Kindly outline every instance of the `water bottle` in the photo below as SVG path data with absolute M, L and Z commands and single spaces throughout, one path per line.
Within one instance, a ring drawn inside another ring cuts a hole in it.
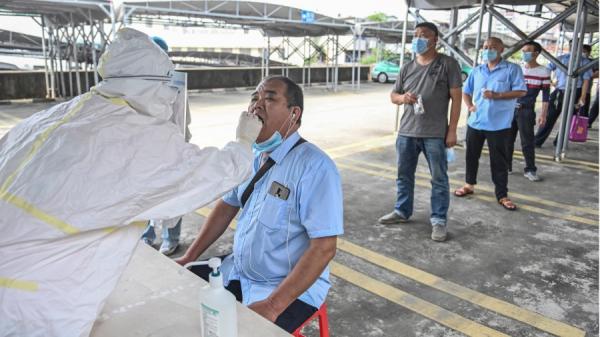
M 446 148 L 446 152 L 447 162 L 450 163 L 454 162 L 455 160 L 455 153 L 453 148 L 452 147 L 450 148 Z
M 417 98 L 417 102 L 413 105 L 415 115 L 421 115 L 425 113 L 422 96 L 419 94 Z

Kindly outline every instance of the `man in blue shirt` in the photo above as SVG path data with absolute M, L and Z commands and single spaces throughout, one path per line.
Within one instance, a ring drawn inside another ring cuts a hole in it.
M 454 193 L 459 198 L 473 193 L 476 182 L 479 160 L 484 143 L 487 139 L 490 156 L 490 163 L 493 182 L 495 186 L 495 194 L 499 203 L 507 210 L 515 210 L 516 206 L 508 197 L 508 150 L 511 137 L 511 127 L 517 98 L 523 97 L 527 91 L 521 68 L 517 65 L 506 61 L 501 58 L 504 47 L 503 42 L 498 38 L 490 37 L 484 43 L 481 55 L 484 63 L 474 68 L 465 83 L 463 89 L 463 100 L 466 104 L 469 112 L 466 146 L 466 184 Z
M 539 128 L 535 136 L 535 143 L 537 147 L 541 147 L 551 133 L 556 122 L 562 111 L 564 95 L 567 81 L 569 78 L 567 74 L 561 70 L 557 68 L 555 64 L 551 63 L 547 67 L 556 73 L 557 81 L 556 88 L 550 96 L 549 110 L 546 123 Z M 577 99 L 576 104 L 577 106 L 581 106 L 585 105 L 586 96 L 592 75 L 592 70 L 589 70 L 578 76 L 576 94 Z M 558 59 L 563 65 L 568 65 L 570 60 L 571 54 L 565 54 L 558 57 Z M 590 61 L 582 55 L 580 58 L 579 68 Z M 556 146 L 556 138 L 554 143 Z M 570 45 L 571 47 L 572 42 L 571 40 Z
M 330 285 L 328 263 L 335 256 L 337 236 L 343 233 L 343 202 L 340 176 L 334 163 L 327 155 L 311 143 L 304 143 L 297 131 L 300 126 L 303 113 L 303 93 L 298 85 L 286 77 L 276 76 L 264 79 L 252 94 L 249 111 L 260 117 L 264 124 L 255 144 L 254 173 L 271 162 L 273 166 L 254 184 L 253 192 L 244 193 L 252 181 L 246 181 L 219 200 L 194 241 L 183 257 L 175 260 L 182 265 L 195 260 L 214 242 L 220 237 L 241 208 L 233 245 L 233 253 L 224 258 L 222 269 L 225 286 L 244 304 L 269 320 L 291 333 L 315 312 L 324 302 Z M 196 274 L 204 278 L 208 277 L 208 268 L 191 268 Z

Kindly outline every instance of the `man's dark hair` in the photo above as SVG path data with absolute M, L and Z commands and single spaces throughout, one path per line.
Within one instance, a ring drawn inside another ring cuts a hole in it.
M 437 27 L 434 23 L 430 22 L 420 22 L 422 23 L 418 23 L 415 27 L 415 29 L 421 27 L 427 28 L 428 29 L 434 32 L 436 37 L 439 36 L 439 31 Z
M 304 104 L 303 99 L 303 92 L 300 86 L 288 77 L 279 75 L 273 75 L 263 78 L 262 82 L 272 81 L 275 80 L 283 82 L 286 86 L 286 91 L 285 95 L 288 103 L 288 108 L 294 106 L 298 106 L 303 113 Z M 302 113 L 297 121 L 299 125 L 301 123 Z
M 533 46 L 535 52 L 541 53 L 542 49 L 542 46 L 538 43 L 534 41 L 528 41 L 523 45 L 526 46 L 528 45 Z
M 583 51 L 588 53 L 592 53 L 591 52 L 592 49 L 590 45 L 584 44 L 582 47 Z

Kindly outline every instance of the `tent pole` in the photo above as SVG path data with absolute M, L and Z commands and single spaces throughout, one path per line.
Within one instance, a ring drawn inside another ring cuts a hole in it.
M 473 60 L 473 66 L 474 68 L 477 64 L 479 55 L 479 51 L 481 40 L 482 29 L 483 21 L 483 15 L 484 17 L 486 7 L 485 6 L 485 0 L 481 0 L 479 19 L 478 26 L 476 41 L 475 46 L 475 56 Z
M 564 92 L 561 116 L 561 121 L 559 125 L 559 130 L 556 149 L 555 147 L 555 161 L 561 161 L 564 157 L 563 146 L 564 148 L 565 141 L 568 141 L 568 133 L 569 119 L 572 115 L 572 108 L 575 102 L 575 98 L 578 76 L 572 77 L 575 70 L 580 61 L 580 53 L 582 41 L 579 36 L 583 26 L 585 25 L 586 15 L 582 15 L 584 8 L 584 1 L 579 1 L 577 7 L 575 26 L 573 32 L 573 50 L 569 59 L 568 72 L 567 70 L 568 78 Z

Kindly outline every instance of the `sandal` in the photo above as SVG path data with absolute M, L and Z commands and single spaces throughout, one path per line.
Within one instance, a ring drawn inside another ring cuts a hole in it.
M 474 190 L 465 186 L 462 187 L 454 191 L 454 195 L 457 197 L 464 197 L 466 196 L 474 193 Z
M 498 200 L 499 205 L 500 204 L 507 210 L 513 211 L 517 209 L 517 206 L 507 197 L 505 197 Z

